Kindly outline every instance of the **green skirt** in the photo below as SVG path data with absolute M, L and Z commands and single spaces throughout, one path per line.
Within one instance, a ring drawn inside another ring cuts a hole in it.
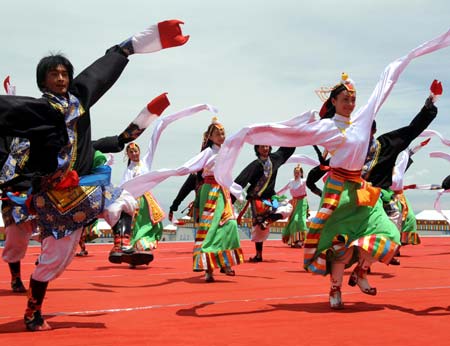
M 139 208 L 138 212 L 134 215 L 132 227 L 132 236 L 130 241 L 130 245 L 141 251 L 148 251 L 157 248 L 158 242 L 161 238 L 163 233 L 163 226 L 162 222 L 153 222 L 151 215 L 151 207 L 144 196 L 140 196 L 138 200 L 139 204 Z
M 309 207 L 306 197 L 301 199 L 293 199 L 294 209 L 292 213 L 289 218 L 287 226 L 282 230 L 282 239 L 283 243 L 287 243 L 288 245 L 292 245 L 299 241 L 303 242 L 306 236 L 307 230 L 307 225 L 306 220 Z
M 230 267 L 244 262 L 243 254 L 241 248 L 237 222 L 234 218 L 229 195 L 225 195 L 220 185 L 213 183 L 212 184 L 204 183 L 197 195 L 199 210 L 199 220 L 197 226 L 195 243 L 193 253 L 193 271 L 211 270 L 215 268 L 219 268 Z
M 401 241 L 402 245 L 416 245 L 420 244 L 420 237 L 417 231 L 416 217 L 412 208 L 406 196 L 404 196 L 404 200 L 407 206 L 407 214 L 402 223 L 401 236 Z M 402 203 L 398 201 L 400 212 L 403 214 L 404 207 Z
M 360 183 L 337 179 L 330 176 L 325 183 L 319 210 L 310 223 L 304 250 L 304 266 L 307 271 L 323 275 L 330 273 L 332 262 L 344 254 L 347 249 L 353 246 L 364 250 L 377 260 L 387 264 L 397 251 L 400 245 L 400 235 L 397 229 L 385 213 L 381 199 L 378 199 L 374 207 L 357 205 L 357 191 L 360 187 Z M 349 266 L 357 259 L 355 258 L 347 265 Z

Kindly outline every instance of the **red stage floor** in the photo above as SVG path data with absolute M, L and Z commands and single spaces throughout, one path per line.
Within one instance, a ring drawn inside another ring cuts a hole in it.
M 450 237 L 422 238 L 422 245 L 403 247 L 400 266 L 386 266 L 380 263 L 374 264 L 370 282 L 379 289 L 376 297 L 361 294 L 359 288 L 343 286 L 345 310 L 333 311 L 328 308 L 328 278 L 309 274 L 302 270 L 303 250 L 287 248 L 279 241 L 269 241 L 265 243 L 264 262 L 255 264 L 247 263 L 236 267 L 237 276 L 231 277 L 216 273 L 216 283 L 205 283 L 202 274 L 191 272 L 191 255 L 192 243 L 161 243 L 150 266 L 131 270 L 125 265 L 112 265 L 106 260 L 110 245 L 88 244 L 89 257 L 75 258 L 68 270 L 59 278 L 50 283 L 43 311 L 53 330 L 48 332 L 26 332 L 22 320 L 26 299 L 25 294 L 12 294 L 9 288 L 9 275 L 7 266 L 3 261 L 0 266 L 0 343 L 5 346 L 28 345 L 214 345 L 424 345 L 446 345 L 450 337 Z M 39 251 L 39 247 L 31 247 L 22 265 L 23 277 L 28 279 Z M 242 241 L 246 259 L 254 253 L 252 242 Z

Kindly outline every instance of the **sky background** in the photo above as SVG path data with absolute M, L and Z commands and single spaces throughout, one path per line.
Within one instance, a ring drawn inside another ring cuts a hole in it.
M 169 114 L 199 103 L 208 103 L 218 108 L 220 119 L 229 135 L 248 124 L 284 120 L 310 109 L 319 109 L 322 103 L 313 91 L 319 87 L 333 85 L 339 81 L 341 72 L 345 70 L 355 82 L 357 90 L 357 107 L 364 105 L 385 66 L 420 44 L 450 29 L 450 4 L 448 0 L 427 1 L 423 0 L 371 1 L 354 0 L 340 1 L 317 0 L 313 1 L 285 0 L 266 2 L 254 0 L 202 1 L 198 0 L 58 1 L 45 0 L 35 1 L 14 0 L 2 4 L 0 79 L 10 75 L 19 95 L 40 96 L 35 80 L 35 67 L 40 58 L 52 52 L 62 52 L 70 59 L 77 73 L 103 54 L 106 49 L 150 25 L 168 19 L 184 20 L 183 32 L 192 37 L 185 46 L 145 55 L 134 55 L 118 82 L 91 110 L 93 139 L 120 133 L 151 99 L 166 91 L 172 104 L 164 114 Z M 430 127 L 450 138 L 450 48 L 413 60 L 401 76 L 393 91 L 377 116 L 378 135 L 408 124 L 423 105 L 433 79 L 440 79 L 444 86 L 444 94 L 438 102 L 439 114 Z M 170 125 L 162 135 L 153 163 L 153 169 L 177 167 L 199 152 L 202 136 L 212 117 L 207 111 Z M 429 151 L 450 151 L 435 137 L 429 145 L 413 157 L 415 162 L 407 173 L 406 184 L 440 183 L 450 172 L 450 162 L 428 158 Z M 153 190 L 163 208 L 167 210 L 185 178 L 171 178 Z M 432 208 L 436 191 L 411 191 L 406 193 L 416 212 Z M 115 154 L 113 182 L 119 183 L 125 167 L 124 154 Z M 255 157 L 251 145 L 242 150 L 234 176 Z M 277 187 L 283 187 L 292 176 L 294 165 L 286 165 L 279 171 Z M 153 126 L 137 141 L 144 151 L 147 146 Z M 317 209 L 319 198 L 309 192 L 310 209 Z M 309 148 L 296 148 L 296 154 L 306 154 L 315 157 L 314 151 Z M 450 198 L 443 198 L 444 209 L 449 209 Z M 194 198 L 192 193 L 182 207 Z

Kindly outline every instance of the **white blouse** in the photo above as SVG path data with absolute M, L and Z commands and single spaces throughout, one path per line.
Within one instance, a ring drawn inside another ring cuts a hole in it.
M 309 111 L 289 120 L 282 122 L 247 126 L 226 139 L 218 156 L 215 171 L 215 176 L 218 183 L 227 188 L 239 199 L 243 198 L 242 187 L 233 182 L 232 173 L 236 160 L 244 143 L 255 144 L 268 144 L 276 146 L 296 147 L 310 145 L 321 145 L 329 152 L 333 154 L 330 161 L 330 167 L 356 171 L 361 170 L 364 164 L 370 137 L 371 125 L 377 113 L 388 96 L 399 77 L 410 61 L 419 56 L 427 54 L 450 45 L 450 30 L 442 35 L 417 47 L 406 55 L 390 63 L 384 70 L 367 103 L 352 114 L 351 119 L 346 118 L 337 114 L 331 119 L 316 119 L 316 112 Z
M 148 172 L 147 167 L 141 159 L 139 162 L 137 162 L 131 161 L 127 168 L 124 172 L 121 182 L 121 184 L 123 184 L 128 181 L 136 177 L 146 173 Z
M 291 179 L 281 190 L 279 190 L 277 194 L 280 195 L 282 194 L 289 189 L 290 193 L 293 198 L 296 198 L 301 197 L 306 195 L 306 179 L 300 178 L 296 180 L 295 179 Z

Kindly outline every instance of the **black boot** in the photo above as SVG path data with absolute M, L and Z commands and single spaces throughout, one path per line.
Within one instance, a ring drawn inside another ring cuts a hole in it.
M 21 263 L 20 261 L 12 263 L 8 263 L 11 275 L 11 287 L 13 292 L 18 293 L 23 293 L 27 291 L 21 279 L 21 273 L 20 266 L 21 268 Z
M 122 256 L 126 251 L 130 251 L 130 245 L 129 241 L 130 239 L 128 231 L 128 237 L 124 236 L 127 232 L 127 228 L 131 231 L 131 216 L 123 212 L 122 212 L 120 217 L 118 221 L 112 228 L 113 233 L 114 237 L 114 243 L 113 247 L 110 252 L 109 257 L 109 261 L 112 263 L 119 264 L 123 262 Z M 127 225 L 129 222 L 129 226 Z
M 149 264 L 153 259 L 153 254 L 148 251 L 136 251 L 130 244 L 131 235 L 132 217 L 126 213 L 122 212 L 119 221 L 112 228 L 114 235 L 114 245 L 109 255 L 109 261 L 116 264 L 127 263 L 134 266 L 137 265 Z
M 263 260 L 262 258 L 263 242 L 255 242 L 255 246 L 256 254 L 254 257 L 250 257 L 249 260 L 249 262 L 253 263 L 262 262 Z
M 31 277 L 30 281 L 29 296 L 27 304 L 27 308 L 24 315 L 24 321 L 27 329 L 31 331 L 39 331 L 50 330 L 51 328 L 48 324 L 43 318 L 41 312 L 42 303 L 46 293 L 48 282 L 43 282 L 35 280 Z
M 283 218 L 283 215 L 279 213 L 272 213 L 274 214 L 270 214 L 267 218 L 267 221 L 268 219 L 270 223 L 275 222 Z

